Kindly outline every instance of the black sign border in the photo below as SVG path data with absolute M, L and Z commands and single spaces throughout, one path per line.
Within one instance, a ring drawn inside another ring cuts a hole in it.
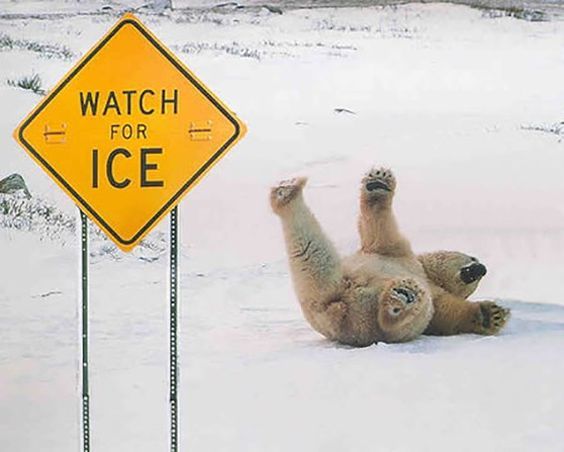
M 23 123 L 18 132 L 19 139 L 34 156 L 79 202 L 120 244 L 130 246 L 146 233 L 165 212 L 174 207 L 177 201 L 212 164 L 221 157 L 226 150 L 241 134 L 241 128 L 236 119 L 177 61 L 171 55 L 168 51 L 134 20 L 130 19 L 125 19 L 118 23 L 115 27 L 84 59 L 47 98 L 33 114 Z M 116 34 L 124 25 L 133 25 L 167 60 L 171 62 L 182 75 L 191 83 L 234 125 L 235 132 L 221 147 L 181 188 L 130 240 L 123 239 L 66 181 L 33 147 L 24 137 L 24 131 L 35 118 L 79 72 Z

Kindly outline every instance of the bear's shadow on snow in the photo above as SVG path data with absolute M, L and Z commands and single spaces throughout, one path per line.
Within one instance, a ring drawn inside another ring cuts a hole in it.
M 512 301 L 503 303 L 512 309 L 512 317 L 508 323 L 506 330 L 501 336 L 522 336 L 532 334 L 540 334 L 550 332 L 564 332 L 564 306 L 546 303 L 533 303 L 517 301 Z
M 546 303 L 533 303 L 514 300 L 498 300 L 500 304 L 511 309 L 511 317 L 505 329 L 499 334 L 495 336 L 465 335 L 446 337 L 434 337 L 424 336 L 412 343 L 402 344 L 406 348 L 405 352 L 433 353 L 464 345 L 486 341 L 494 341 L 498 344 L 516 339 L 553 333 L 564 333 L 564 306 Z
M 387 352 L 400 353 L 416 353 L 429 354 L 440 353 L 473 344 L 483 343 L 485 341 L 493 341 L 497 344 L 519 338 L 542 335 L 548 333 L 564 333 L 564 306 L 546 303 L 534 303 L 511 300 L 497 300 L 500 305 L 511 309 L 511 317 L 506 327 L 500 334 L 493 336 L 484 336 L 473 334 L 467 334 L 452 336 L 431 336 L 423 335 L 410 342 L 395 344 L 387 344 L 381 343 L 373 345 L 367 348 L 385 348 Z M 337 344 L 328 340 L 321 340 L 316 343 L 323 348 L 331 348 L 351 350 L 358 349 L 352 346 Z M 307 341 L 308 345 L 312 343 Z

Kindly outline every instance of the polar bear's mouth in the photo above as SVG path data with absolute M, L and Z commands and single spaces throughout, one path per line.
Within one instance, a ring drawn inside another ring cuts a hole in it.
M 378 180 L 376 181 L 372 181 L 367 183 L 366 186 L 366 190 L 368 191 L 372 191 L 379 190 L 379 189 L 387 191 L 391 191 L 390 187 L 383 182 Z

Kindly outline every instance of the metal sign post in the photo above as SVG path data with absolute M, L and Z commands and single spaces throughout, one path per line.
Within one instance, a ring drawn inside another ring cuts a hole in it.
M 82 447 L 84 452 L 90 452 L 90 405 L 88 355 L 88 227 L 86 215 L 80 210 L 81 236 L 81 307 L 80 311 L 81 325 L 81 370 L 80 368 L 82 401 L 81 406 L 82 414 L 81 419 Z
M 179 439 L 178 404 L 178 306 L 178 242 L 179 238 L 178 229 L 178 210 L 176 206 L 170 213 L 170 249 L 169 272 L 169 292 L 170 310 L 169 337 L 170 341 L 169 346 L 170 357 L 169 362 L 169 392 L 170 414 L 170 452 L 178 452 Z M 88 221 L 86 215 L 80 210 L 81 236 L 81 306 L 80 312 L 81 338 L 81 359 L 80 378 L 82 402 L 81 407 L 81 443 L 83 452 L 90 452 L 90 407 L 88 347 L 89 343 L 88 330 Z
M 169 366 L 170 379 L 169 383 L 170 387 L 170 446 L 171 452 L 178 452 L 178 394 L 177 390 L 178 374 L 178 358 L 177 335 L 177 322 L 178 308 L 177 304 L 178 286 L 178 208 L 176 207 L 171 211 L 170 218 L 170 279 L 169 283 L 170 293 L 170 359 Z

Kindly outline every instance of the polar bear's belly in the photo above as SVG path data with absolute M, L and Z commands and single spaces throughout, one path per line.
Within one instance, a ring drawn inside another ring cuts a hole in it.
M 398 258 L 379 255 L 375 254 L 356 253 L 342 260 L 345 273 L 350 277 L 356 280 L 369 282 L 376 280 L 383 280 L 393 278 L 403 278 L 408 277 L 417 279 L 423 282 L 427 279 L 423 268 L 415 256 Z

